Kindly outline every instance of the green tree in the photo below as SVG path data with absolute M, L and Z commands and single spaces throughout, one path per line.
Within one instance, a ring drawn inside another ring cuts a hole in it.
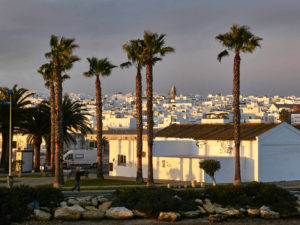
M 28 98 L 34 94 L 28 92 L 28 90 L 24 88 L 18 88 L 16 84 L 12 88 L 13 92 L 12 97 L 12 141 L 15 127 L 19 126 L 20 121 L 22 121 L 25 117 L 28 112 L 28 107 L 31 103 Z M 9 151 L 9 105 L 0 104 L 0 118 L 2 138 L 2 144 L 1 167 L 8 171 Z M 10 100 L 8 91 L 9 89 L 5 87 L 0 88 L 0 102 L 9 102 Z
M 50 52 L 45 53 L 45 57 L 50 59 L 54 63 L 55 83 L 55 139 L 56 143 L 55 156 L 55 172 L 54 187 L 60 187 L 63 183 L 62 163 L 63 141 L 63 126 L 62 103 L 62 72 L 72 67 L 73 63 L 79 60 L 78 56 L 73 55 L 73 50 L 79 46 L 74 43 L 76 39 L 67 39 L 63 37 L 59 38 L 55 35 L 51 35 L 50 42 Z
M 136 78 L 136 108 L 137 130 L 137 172 L 136 181 L 141 183 L 143 182 L 142 161 L 142 145 L 143 147 L 142 138 L 143 132 L 142 109 L 142 81 L 141 72 L 142 68 L 145 64 L 145 62 L 143 54 L 144 49 L 144 45 L 142 40 L 131 40 L 130 42 L 123 45 L 123 50 L 127 53 L 127 57 L 129 61 L 126 62 L 121 64 L 120 66 L 122 69 L 126 67 L 127 68 L 131 66 L 135 66 L 137 71 Z
M 110 62 L 107 58 L 101 59 L 98 60 L 96 57 L 88 58 L 86 59 L 89 63 L 89 71 L 83 73 L 85 74 L 82 74 L 86 77 L 91 77 L 95 76 L 96 78 L 95 87 L 96 85 L 96 110 L 97 128 L 96 132 L 97 136 L 97 177 L 100 179 L 104 179 L 103 172 L 103 161 L 102 157 L 103 153 L 103 148 L 102 139 L 103 133 L 102 128 L 103 130 L 102 117 L 102 98 L 101 89 L 100 76 L 101 74 L 104 78 L 110 75 L 113 68 L 117 67 L 116 66 L 110 63 Z
M 154 185 L 153 178 L 153 164 L 152 160 L 153 142 L 153 128 L 154 124 L 153 119 L 153 67 L 155 63 L 161 60 L 163 56 L 167 53 L 174 52 L 174 48 L 165 45 L 165 34 L 161 34 L 153 33 L 149 31 L 144 31 L 144 50 L 143 54 L 145 59 L 146 67 L 146 79 L 147 85 L 146 89 L 147 97 L 147 131 L 148 153 L 148 172 L 147 185 Z
M 240 93 L 240 60 L 241 62 L 240 54 L 241 52 L 246 53 L 252 53 L 257 47 L 261 47 L 259 42 L 263 39 L 256 36 L 251 33 L 248 26 L 232 25 L 229 32 L 224 34 L 219 34 L 216 38 L 224 47 L 231 51 L 235 54 L 234 61 L 233 71 L 234 75 L 233 84 L 233 99 L 234 131 L 235 153 L 235 170 L 234 185 L 238 185 L 241 183 L 240 166 L 240 105 L 239 101 Z M 221 59 L 225 56 L 228 56 L 229 54 L 227 50 L 225 50 L 218 54 L 218 59 L 221 63 Z
M 19 132 L 24 135 L 27 134 L 27 143 L 29 143 L 33 145 L 34 153 L 34 161 L 33 165 L 35 171 L 38 172 L 40 169 L 40 148 L 42 141 L 43 137 L 45 137 L 49 134 L 50 130 L 50 121 L 49 119 L 50 115 L 50 111 L 44 109 L 39 105 L 34 108 L 29 109 L 30 113 L 27 115 L 25 119 L 21 121 L 19 127 L 18 132 Z
M 289 110 L 283 109 L 282 109 L 279 114 L 279 119 L 281 122 L 285 122 L 291 124 L 291 112 L 287 111 Z
M 220 166 L 220 162 L 216 160 L 204 160 L 200 162 L 200 168 L 204 170 L 206 174 L 207 173 L 210 176 L 213 181 L 213 186 L 217 185 L 216 184 L 216 182 L 214 176 L 215 172 L 219 170 L 221 168 Z

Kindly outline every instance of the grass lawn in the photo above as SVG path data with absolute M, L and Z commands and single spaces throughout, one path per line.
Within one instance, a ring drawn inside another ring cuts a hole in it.
M 100 179 L 83 179 L 80 181 L 80 185 L 83 186 L 103 186 L 124 185 L 142 185 L 147 183 L 138 183 L 134 181 L 115 180 L 110 179 L 98 180 Z M 69 180 L 68 182 L 67 180 L 63 186 L 64 187 L 70 187 L 75 185 L 75 180 Z
M 0 180 L 0 183 L 7 183 L 7 180 Z M 19 181 L 14 179 L 15 180 L 12 182 L 16 183 L 21 181 Z
M 24 173 L 26 174 L 23 173 L 21 177 L 22 178 L 36 178 L 49 177 L 53 177 L 55 176 L 51 176 L 48 174 L 43 175 L 41 174 L 35 174 L 27 173 L 29 174 Z M 15 178 L 19 178 L 17 174 L 13 174 L 14 179 Z M 8 176 L 0 176 L 0 178 L 5 178 Z

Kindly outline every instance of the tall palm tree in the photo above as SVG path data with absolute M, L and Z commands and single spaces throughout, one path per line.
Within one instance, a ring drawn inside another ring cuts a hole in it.
M 115 65 L 111 64 L 108 58 L 100 59 L 99 60 L 95 57 L 91 57 L 93 58 L 86 58 L 89 63 L 89 71 L 83 73 L 85 74 L 82 74 L 86 77 L 91 77 L 95 76 L 96 78 L 95 87 L 96 85 L 96 108 L 97 130 L 97 177 L 100 179 L 104 179 L 103 174 L 103 164 L 102 159 L 103 149 L 102 138 L 103 134 L 102 130 L 103 126 L 102 121 L 102 102 L 101 89 L 101 85 L 99 77 L 101 75 L 104 77 L 109 76 L 111 73 L 112 69 L 116 67 Z
M 144 45 L 142 40 L 131 40 L 130 42 L 123 45 L 123 50 L 127 53 L 127 57 L 129 61 L 121 64 L 120 66 L 122 69 L 126 67 L 127 68 L 133 65 L 135 66 L 137 70 L 136 79 L 136 104 L 137 132 L 137 172 L 136 181 L 141 183 L 143 182 L 142 161 L 142 145 L 143 147 L 142 138 L 143 132 L 142 109 L 142 85 L 141 70 L 142 68 L 145 64 L 145 62 L 143 54 L 144 49 Z
M 76 56 L 72 55 L 74 49 L 80 46 L 74 43 L 75 39 L 67 39 L 63 37 L 59 38 L 55 35 L 51 35 L 50 42 L 50 52 L 45 53 L 45 57 L 50 59 L 54 62 L 55 80 L 55 139 L 56 143 L 55 154 L 55 172 L 54 187 L 61 187 L 63 182 L 62 163 L 63 141 L 63 127 L 62 104 L 62 78 L 61 74 L 63 71 L 71 68 L 74 62 L 78 61 L 80 59 Z
M 28 134 L 27 141 L 28 143 L 32 143 L 34 151 L 34 169 L 36 172 L 40 170 L 40 148 L 42 141 L 43 137 L 45 137 L 50 131 L 50 123 L 51 121 L 49 119 L 50 115 L 50 111 L 49 110 L 45 110 L 39 105 L 34 108 L 30 108 L 30 112 L 25 119 L 21 121 L 18 131 L 22 134 Z
M 32 93 L 28 93 L 28 89 L 22 88 L 18 88 L 16 84 L 12 88 L 13 92 L 12 99 L 12 139 L 13 141 L 13 133 L 15 127 L 19 125 L 20 121 L 22 121 L 25 117 L 28 112 L 28 107 L 31 103 L 28 98 L 34 94 Z M 9 105 L 0 104 L 0 118 L 2 138 L 2 146 L 1 167 L 5 168 L 5 170 L 8 170 L 9 150 Z M 8 88 L 0 88 L 0 101 L 4 101 L 9 102 L 10 99 L 8 91 Z
M 263 39 L 256 36 L 251 33 L 248 26 L 240 26 L 235 24 L 231 26 L 230 31 L 224 34 L 219 34 L 216 38 L 224 47 L 231 51 L 235 53 L 233 71 L 234 75 L 233 82 L 233 98 L 234 130 L 235 155 L 235 170 L 234 185 L 238 185 L 241 183 L 240 166 L 240 108 L 239 104 L 240 90 L 240 63 L 241 59 L 240 56 L 240 52 L 246 53 L 250 52 L 251 54 L 257 47 L 261 47 L 259 42 Z M 218 54 L 218 59 L 221 63 L 221 59 L 225 56 L 228 56 L 229 54 L 227 50 L 225 50 Z
M 44 84 L 46 88 L 50 89 L 50 99 L 51 117 L 50 115 L 51 121 L 51 130 L 50 135 L 46 136 L 45 139 L 47 148 L 46 153 L 46 163 L 50 166 L 50 170 L 53 175 L 54 173 L 54 165 L 55 145 L 55 102 L 54 87 L 55 73 L 54 69 L 54 65 L 52 61 L 49 61 L 51 62 L 42 65 L 38 70 L 38 71 L 43 77 L 45 81 L 45 84 Z M 62 82 L 66 79 L 70 79 L 69 75 L 66 74 L 62 76 Z
M 153 66 L 157 61 L 161 61 L 163 56 L 167 53 L 174 52 L 174 48 L 165 45 L 165 34 L 161 34 L 153 33 L 149 31 L 144 31 L 144 51 L 143 53 L 147 67 L 146 70 L 146 74 L 147 86 L 146 90 L 147 94 L 147 130 L 148 152 L 148 174 L 147 185 L 154 185 L 153 178 L 153 165 L 152 160 L 153 138 L 153 128 L 154 124 L 153 119 Z

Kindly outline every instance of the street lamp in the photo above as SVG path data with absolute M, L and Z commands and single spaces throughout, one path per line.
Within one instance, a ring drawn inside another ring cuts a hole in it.
M 9 103 L 10 107 L 9 114 L 9 174 L 7 178 L 8 187 L 11 188 L 13 185 L 12 167 L 12 98 L 13 90 L 8 89 L 9 99 Z

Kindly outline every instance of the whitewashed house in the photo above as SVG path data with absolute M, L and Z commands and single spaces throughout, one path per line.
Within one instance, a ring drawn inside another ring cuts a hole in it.
M 233 124 L 192 124 L 180 125 L 176 124 L 168 127 L 157 132 L 154 143 L 153 160 L 154 179 L 162 179 L 187 181 L 194 180 L 206 182 L 211 182 L 210 178 L 199 167 L 199 162 L 204 159 L 214 159 L 219 160 L 221 164 L 221 168 L 216 174 L 216 181 L 220 183 L 232 183 L 234 176 L 234 164 L 235 160 L 234 155 L 233 128 Z M 240 150 L 241 162 L 241 176 L 243 182 L 254 181 L 262 181 L 267 182 L 272 181 L 295 180 L 300 180 L 300 131 L 296 128 L 286 123 L 278 124 L 265 123 L 263 124 L 241 124 L 241 146 Z M 112 176 L 117 176 L 136 177 L 136 136 L 133 130 L 124 130 L 122 135 L 111 136 L 110 139 L 109 161 L 112 166 L 112 170 L 108 173 Z M 144 136 L 143 147 L 143 176 L 147 178 L 147 147 L 146 136 Z

